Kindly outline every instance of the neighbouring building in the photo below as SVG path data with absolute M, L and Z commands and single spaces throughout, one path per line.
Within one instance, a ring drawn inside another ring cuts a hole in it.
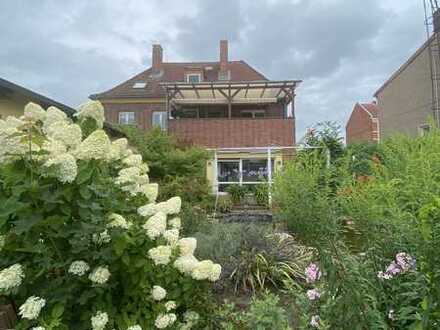
M 229 184 L 255 184 L 264 180 L 271 182 L 271 173 L 282 166 L 284 159 L 290 155 L 295 144 L 295 109 L 294 104 L 295 90 L 300 80 L 271 81 L 244 61 L 231 61 L 228 57 L 228 42 L 223 39 L 220 43 L 219 62 L 192 62 L 180 63 L 163 61 L 163 49 L 159 44 L 153 45 L 152 54 L 152 66 L 144 71 L 111 89 L 102 93 L 91 95 L 92 99 L 100 100 L 104 106 L 107 120 L 112 123 L 131 124 L 146 130 L 156 126 L 168 131 L 183 142 L 203 146 L 213 151 L 213 158 L 207 163 L 207 176 L 212 184 L 214 192 L 223 191 Z
M 4 79 L 0 78 L 0 119 L 10 116 L 18 117 L 23 115 L 25 105 L 30 102 L 33 102 L 39 104 L 45 109 L 50 106 L 54 106 L 65 112 L 66 114 L 70 115 L 74 114 L 75 110 L 68 106 L 37 93 L 11 82 Z
M 351 114 L 346 126 L 346 143 L 349 144 L 359 142 L 371 142 L 378 143 L 380 135 L 379 130 L 380 129 L 378 116 L 380 111 L 376 103 L 372 102 L 373 103 L 356 103 Z
M 427 41 L 379 88 L 374 95 L 377 100 L 377 104 L 380 109 L 379 115 L 380 131 L 381 139 L 398 132 L 414 136 L 422 133 L 430 128 L 430 118 L 434 118 L 433 89 L 433 81 L 431 75 L 431 55 L 434 50 L 439 48 L 438 43 L 438 37 L 435 35 Z M 440 60 L 440 53 L 436 55 Z M 438 63 L 433 66 L 438 67 Z

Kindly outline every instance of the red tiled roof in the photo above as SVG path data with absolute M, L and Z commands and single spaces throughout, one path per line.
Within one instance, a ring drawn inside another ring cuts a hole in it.
M 220 64 L 219 62 L 191 62 L 183 63 L 163 62 L 160 72 L 156 73 L 150 68 L 109 90 L 98 94 L 89 96 L 94 99 L 143 97 L 141 98 L 159 98 L 165 96 L 165 92 L 159 84 L 163 82 L 185 82 L 185 73 L 189 71 L 200 70 L 203 74 L 203 81 L 218 81 L 218 75 Z M 266 77 L 257 71 L 244 61 L 228 61 L 228 69 L 230 72 L 230 81 L 258 81 L 267 80 Z M 136 82 L 143 82 L 147 83 L 145 88 L 132 88 Z
M 373 118 L 378 118 L 378 115 L 379 109 L 377 105 L 378 104 L 372 103 L 359 103 L 361 107 L 362 108 L 368 112 Z

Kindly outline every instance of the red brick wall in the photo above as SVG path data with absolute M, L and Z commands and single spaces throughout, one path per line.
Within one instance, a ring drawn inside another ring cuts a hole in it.
M 109 103 L 104 103 L 104 105 L 106 120 L 112 123 L 118 123 L 119 117 L 119 112 L 135 112 L 136 121 L 139 128 L 147 130 L 151 128 L 152 114 L 153 111 L 165 111 L 165 104 L 151 104 L 129 103 L 125 104 Z
M 378 141 L 378 123 L 372 119 L 370 115 L 357 104 L 354 109 L 346 126 L 346 140 L 347 144 L 358 142 L 374 142 Z
M 267 119 L 191 119 L 169 120 L 169 132 L 182 141 L 207 147 L 262 147 L 271 145 L 286 146 L 292 146 L 295 142 L 295 127 L 293 119 Z

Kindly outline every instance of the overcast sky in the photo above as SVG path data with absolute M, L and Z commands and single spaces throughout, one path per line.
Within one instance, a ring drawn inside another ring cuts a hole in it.
M 103 91 L 147 68 L 151 63 L 151 43 L 162 43 L 165 61 L 218 60 L 218 44 L 220 39 L 229 39 L 229 57 L 233 60 L 245 60 L 271 79 L 300 79 L 304 81 L 297 91 L 296 111 L 297 119 L 297 137 L 303 136 L 306 128 L 319 121 L 336 120 L 344 127 L 355 101 L 371 101 L 374 93 L 381 85 L 425 40 L 423 0 L 188 0 L 184 1 L 158 0 L 131 0 L 109 1 L 87 0 L 63 1 L 5 0 L 0 2 L 0 76 L 72 106 L 80 105 L 90 94 Z

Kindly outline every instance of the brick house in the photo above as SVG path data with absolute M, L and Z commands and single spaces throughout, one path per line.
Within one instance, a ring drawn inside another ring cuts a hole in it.
M 351 114 L 346 126 L 346 143 L 349 144 L 359 142 L 378 142 L 380 137 L 379 128 L 379 109 L 376 103 L 356 103 Z
M 207 163 L 207 176 L 212 184 L 214 192 L 221 191 L 230 183 L 247 184 L 254 184 L 264 179 L 271 181 L 272 170 L 280 167 L 286 156 L 295 144 L 295 127 L 294 106 L 295 88 L 301 82 L 296 80 L 271 81 L 244 61 L 231 61 L 228 57 L 228 42 L 223 39 L 220 43 L 219 62 L 192 62 L 180 63 L 163 61 L 163 48 L 157 44 L 152 47 L 152 66 L 144 71 L 111 89 L 102 93 L 91 95 L 92 99 L 100 100 L 104 106 L 107 122 L 136 125 L 140 128 L 147 130 L 157 126 L 175 136 L 184 143 L 200 145 L 213 151 L 213 158 Z

